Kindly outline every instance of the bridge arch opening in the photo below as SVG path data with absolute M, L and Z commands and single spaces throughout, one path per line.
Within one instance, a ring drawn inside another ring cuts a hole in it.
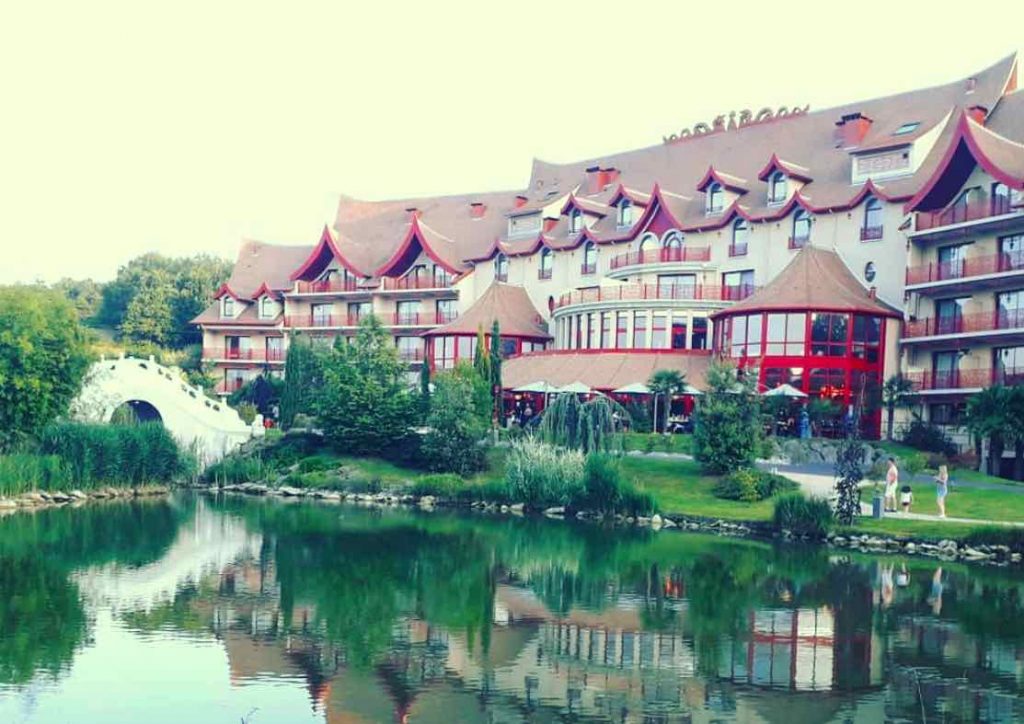
M 114 424 L 126 424 L 163 423 L 162 416 L 154 405 L 144 400 L 129 400 L 115 407 L 110 422 Z

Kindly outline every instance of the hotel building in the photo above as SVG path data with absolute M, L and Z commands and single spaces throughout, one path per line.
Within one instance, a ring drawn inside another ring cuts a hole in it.
M 375 314 L 390 331 L 411 372 L 424 363 L 441 370 L 474 356 L 477 331 L 499 322 L 508 388 L 540 380 L 559 385 L 577 380 L 602 391 L 646 380 L 655 369 L 678 369 L 699 389 L 710 356 L 720 353 L 758 371 L 762 390 L 786 382 L 813 396 L 827 396 L 845 405 L 899 371 L 913 378 L 926 419 L 954 425 L 967 395 L 995 382 L 1016 383 L 1024 374 L 1024 94 L 1017 90 L 1017 58 L 1012 55 L 971 76 L 944 85 L 822 110 L 780 108 L 730 113 L 666 137 L 652 147 L 562 165 L 534 160 L 528 187 L 509 191 L 374 202 L 341 197 L 335 218 L 309 246 L 285 246 L 252 241 L 243 243 L 233 274 L 196 322 L 203 328 L 204 357 L 217 371 L 225 394 L 264 368 L 280 372 L 291 333 L 327 340 L 353 335 L 361 318 Z M 867 427 L 877 435 L 881 415 L 874 412 Z

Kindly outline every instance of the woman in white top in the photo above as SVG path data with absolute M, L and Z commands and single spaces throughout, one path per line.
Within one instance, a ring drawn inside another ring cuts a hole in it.
M 894 457 L 888 457 L 888 469 L 886 475 L 886 483 L 884 497 L 884 507 L 886 511 L 895 512 L 897 509 L 897 503 L 896 496 L 899 479 L 898 471 Z

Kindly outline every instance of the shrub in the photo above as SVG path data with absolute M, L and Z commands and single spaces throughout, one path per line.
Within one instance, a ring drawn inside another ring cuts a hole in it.
M 421 496 L 427 495 L 448 498 L 456 498 L 461 491 L 467 486 L 463 479 L 454 474 L 430 474 L 422 477 L 413 484 L 409 490 L 412 495 Z
M 330 455 L 321 453 L 301 459 L 298 464 L 298 471 L 303 472 L 325 471 L 337 468 L 339 463 L 337 459 Z
M 779 475 L 755 469 L 744 468 L 721 478 L 715 484 L 714 493 L 716 497 L 747 502 L 755 502 L 769 498 L 782 493 L 797 490 L 798 486 L 794 481 Z
M 709 366 L 706 377 L 708 391 L 698 400 L 693 438 L 693 455 L 706 473 L 717 474 L 729 473 L 744 467 L 752 467 L 760 447 L 761 427 L 760 423 L 759 399 L 755 392 L 756 376 L 740 374 L 732 362 L 717 362 Z
M 949 459 L 945 454 L 939 453 L 930 453 L 926 455 L 926 467 L 933 470 L 942 465 L 949 465 Z
M 584 491 L 584 459 L 581 452 L 573 450 L 565 450 L 532 439 L 512 443 L 506 466 L 505 484 L 508 498 L 535 507 L 566 505 Z
M 941 453 L 947 456 L 951 456 L 957 453 L 957 447 L 940 428 L 918 419 L 914 419 L 903 431 L 901 441 L 905 444 L 918 450 L 935 453 Z
M 604 512 L 609 512 L 617 509 L 621 500 L 624 483 L 618 461 L 608 454 L 591 454 L 585 459 L 584 474 L 584 489 L 582 494 L 572 501 L 573 507 Z
M 777 497 L 774 508 L 774 523 L 777 528 L 791 531 L 794 533 L 819 538 L 825 537 L 832 526 L 834 520 L 832 511 L 827 501 L 820 498 L 809 498 L 799 493 L 791 493 Z
M 657 435 L 653 434 L 649 434 L 644 437 L 644 452 L 649 453 L 653 452 L 658 440 Z
M 625 514 L 635 516 L 647 516 L 651 514 L 655 511 L 655 502 L 653 497 L 649 492 L 642 490 L 631 484 L 625 482 L 621 489 L 618 507 L 619 511 Z
M 236 409 L 239 416 L 246 425 L 252 425 L 258 413 L 256 406 L 251 403 L 243 402 L 238 405 Z
M 223 485 L 264 480 L 268 469 L 260 458 L 240 455 L 230 455 L 207 467 L 203 477 L 209 482 Z
M 423 459 L 431 470 L 468 476 L 484 468 L 486 463 L 482 441 L 485 437 L 490 423 L 491 398 L 487 381 L 480 376 L 472 366 L 462 364 L 454 370 L 438 374 L 435 378 L 435 388 L 430 400 L 430 412 L 426 420 L 429 431 L 423 440 L 422 449 Z
M 288 486 L 307 489 L 345 489 L 346 483 L 337 473 L 328 471 L 322 471 L 300 472 L 296 471 L 286 476 L 282 482 Z
M 928 458 L 924 453 L 910 453 L 900 457 L 898 462 L 905 472 L 911 475 L 916 475 L 922 472 L 926 469 Z

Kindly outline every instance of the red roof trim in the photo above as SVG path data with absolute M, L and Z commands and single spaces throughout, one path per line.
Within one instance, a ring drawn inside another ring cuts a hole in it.
M 252 294 L 251 299 L 256 300 L 264 294 L 276 300 L 280 297 L 280 293 L 270 288 L 265 280 L 258 289 Z
M 708 168 L 704 176 L 697 186 L 697 190 L 703 192 L 710 186 L 712 182 L 717 182 L 724 188 L 741 194 L 748 193 L 749 189 L 722 177 L 712 164 Z
M 947 172 L 961 144 L 964 143 L 976 164 L 981 166 L 984 171 L 999 181 L 1013 188 L 1024 188 L 1024 178 L 1018 178 L 1000 168 L 995 162 L 986 155 L 979 145 L 974 135 L 976 131 L 975 126 L 985 131 L 983 126 L 970 119 L 966 111 L 961 111 L 957 123 L 956 130 L 947 147 L 939 164 L 926 182 L 919 190 L 904 206 L 904 211 L 908 213 L 915 210 L 918 206 L 931 192 Z
M 807 184 L 813 180 L 808 173 L 797 169 L 795 165 L 786 162 L 780 159 L 774 152 L 767 163 L 758 174 L 758 180 L 765 181 L 774 170 L 780 170 L 788 177 L 803 181 Z
M 650 204 L 650 195 L 642 194 L 649 197 L 646 199 L 636 192 L 633 191 L 620 183 L 612 197 L 606 202 L 608 206 L 616 206 L 624 198 L 628 198 L 633 204 L 645 206 Z
M 461 271 L 444 261 L 430 246 L 420 228 L 419 218 L 414 216 L 405 237 L 392 256 L 376 271 L 375 276 L 384 276 L 388 274 L 407 252 L 415 239 L 419 245 L 422 252 L 426 254 L 434 263 L 440 266 L 453 275 L 459 275 Z
M 214 295 L 214 299 L 219 299 L 226 295 L 230 296 L 237 301 L 242 302 L 251 301 L 238 294 L 229 286 L 227 282 L 224 282 L 216 291 Z
M 289 276 L 292 281 L 297 280 L 304 276 L 321 256 L 325 247 L 329 250 L 332 256 L 344 267 L 353 274 L 360 277 L 367 277 L 368 275 L 362 271 L 348 260 L 341 252 L 334 240 L 326 223 L 316 246 L 300 267 Z
M 825 305 L 813 305 L 813 306 L 759 307 L 747 307 L 734 311 L 730 308 L 718 310 L 708 315 L 712 320 L 716 320 L 733 316 L 741 316 L 750 314 L 771 313 L 794 313 L 821 312 L 843 314 L 861 314 L 903 319 L 903 313 L 898 311 L 865 306 L 852 308 L 836 307 Z M 772 356 L 786 356 L 784 355 L 768 355 Z M 870 300 L 866 296 L 864 300 Z
M 483 254 L 465 259 L 466 263 L 474 263 L 490 261 L 501 250 L 497 238 L 492 243 L 488 251 Z

